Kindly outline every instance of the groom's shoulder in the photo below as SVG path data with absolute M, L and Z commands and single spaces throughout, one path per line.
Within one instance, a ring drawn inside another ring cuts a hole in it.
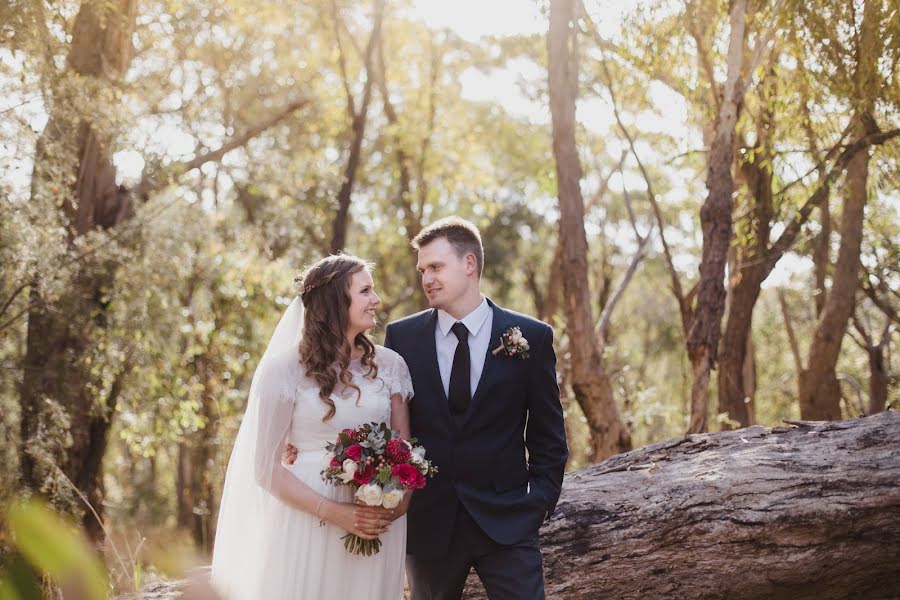
M 403 330 L 420 325 L 431 316 L 433 309 L 426 309 L 424 310 L 395 320 L 388 323 L 387 327 L 393 330 Z
M 523 333 L 526 337 L 530 334 L 533 338 L 536 335 L 545 335 L 552 332 L 552 326 L 531 315 L 502 307 L 498 307 L 506 313 L 506 318 L 522 329 Z

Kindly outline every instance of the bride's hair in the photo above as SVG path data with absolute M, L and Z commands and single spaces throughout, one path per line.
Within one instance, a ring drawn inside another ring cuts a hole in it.
M 313 378 L 320 386 L 319 397 L 329 408 L 322 421 L 330 420 L 336 412 L 335 403 L 330 397 L 339 380 L 343 386 L 356 389 L 358 402 L 361 392 L 359 387 L 353 383 L 349 367 L 352 349 L 346 338 L 346 332 L 349 322 L 349 308 L 351 303 L 350 288 L 351 279 L 354 274 L 365 270 L 371 272 L 374 266 L 372 262 L 347 254 L 339 254 L 326 257 L 306 267 L 294 280 L 305 310 L 303 335 L 300 344 L 301 365 L 305 368 L 306 375 Z M 373 378 L 377 376 L 378 369 L 374 360 L 376 347 L 366 333 L 362 332 L 355 337 L 354 344 L 363 349 L 362 364 L 369 367 L 366 377 Z

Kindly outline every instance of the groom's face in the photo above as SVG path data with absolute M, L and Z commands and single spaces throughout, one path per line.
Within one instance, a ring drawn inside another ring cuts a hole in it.
M 419 247 L 417 268 L 422 278 L 422 285 L 431 308 L 450 310 L 456 302 L 466 294 L 471 283 L 471 275 L 474 271 L 474 257 L 470 255 L 460 257 L 451 243 L 445 238 L 437 238 L 426 245 Z

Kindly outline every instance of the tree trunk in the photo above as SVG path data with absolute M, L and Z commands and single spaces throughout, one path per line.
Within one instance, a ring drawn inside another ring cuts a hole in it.
M 716 126 L 716 133 L 710 148 L 706 183 L 709 193 L 700 212 L 703 240 L 696 308 L 687 341 L 688 354 L 694 371 L 691 406 L 692 410 L 690 431 L 705 431 L 708 397 L 709 370 L 715 368 L 726 292 L 723 284 L 728 251 L 732 235 L 732 196 L 734 188 L 732 170 L 735 126 L 743 103 L 744 87 L 741 77 L 744 49 L 746 0 L 735 0 L 732 4 L 730 21 L 731 27 L 728 57 L 728 73 Z
M 884 411 L 886 407 L 888 387 L 890 377 L 885 368 L 884 351 L 884 345 L 868 347 L 867 352 L 870 369 L 870 377 L 869 390 L 870 394 L 867 414 L 872 415 Z
M 805 368 L 799 375 L 799 403 L 801 415 L 804 419 L 832 420 L 841 418 L 840 397 L 840 387 L 836 375 L 836 365 L 846 328 L 855 306 L 855 294 L 857 289 L 865 205 L 867 200 L 867 183 L 869 152 L 866 150 L 855 155 L 848 164 L 846 182 L 846 198 L 840 226 L 841 241 L 831 288 L 815 327 Z M 860 121 L 858 138 L 865 135 Z
M 178 444 L 178 474 L 177 523 L 179 527 L 190 532 L 196 548 L 205 553 L 211 552 L 215 533 L 215 519 L 217 507 L 216 496 L 212 478 L 212 439 L 215 435 L 215 420 L 207 420 L 207 426 L 192 435 L 188 441 Z
M 738 223 L 746 230 L 745 241 L 737 243 L 730 276 L 726 324 L 719 348 L 721 354 L 718 369 L 718 412 L 727 414 L 728 418 L 723 424 L 723 428 L 746 427 L 753 424 L 751 405 L 753 397 L 747 394 L 748 384 L 745 375 L 748 357 L 747 351 L 751 344 L 753 311 L 761 291 L 761 285 L 768 273 L 769 243 L 773 214 L 772 167 L 771 139 L 774 127 L 774 106 L 768 105 L 761 108 L 756 130 L 758 140 L 750 152 L 753 159 L 742 160 L 740 168 L 748 189 L 749 210 L 746 217 Z M 775 74 L 770 72 L 762 82 L 763 96 L 775 95 Z
M 550 7 L 550 27 L 548 36 L 550 104 L 560 212 L 559 242 L 561 246 L 563 290 L 566 309 L 566 328 L 571 356 L 571 385 L 590 429 L 593 460 L 599 460 L 631 448 L 630 434 L 621 418 L 613 396 L 611 383 L 604 367 L 594 330 L 591 295 L 588 282 L 587 243 L 584 225 L 584 204 L 580 186 L 582 172 L 575 141 L 575 101 L 577 81 L 574 52 L 575 32 L 575 0 L 553 0 Z
M 826 199 L 819 208 L 821 230 L 816 236 L 813 242 L 814 246 L 813 259 L 814 264 L 815 282 L 814 298 L 817 318 L 821 315 L 827 296 L 826 280 L 830 266 L 830 249 L 832 229 L 829 204 Z
M 373 68 L 374 51 L 380 35 L 383 17 L 385 0 L 376 0 L 372 31 L 365 51 L 364 66 L 366 77 L 361 105 L 358 111 L 354 107 L 353 95 L 347 77 L 342 50 L 336 5 L 333 6 L 338 47 L 341 53 L 341 68 L 344 79 L 348 105 L 347 109 L 351 120 L 351 140 L 348 159 L 345 167 L 343 181 L 337 196 L 338 209 L 334 219 L 330 253 L 334 255 L 345 248 L 352 192 L 361 159 L 362 144 L 365 134 L 369 107 L 374 79 Z
M 859 279 L 861 245 L 868 182 L 869 148 L 865 148 L 850 159 L 847 167 L 845 200 L 840 227 L 841 240 L 830 291 L 818 319 L 811 343 L 806 369 L 799 376 L 799 404 L 802 417 L 806 419 L 837 419 L 841 418 L 840 401 L 840 389 L 835 370 L 846 328 L 855 308 L 855 296 Z M 852 129 L 854 141 L 864 139 L 878 130 L 871 112 L 874 104 L 872 85 L 877 75 L 881 25 L 881 3 L 875 0 L 867 0 L 865 5 L 855 54 L 857 61 L 854 77 L 854 102 L 857 108 Z
M 720 347 L 721 353 L 718 375 L 719 413 L 728 413 L 728 419 L 737 427 L 745 427 L 752 424 L 749 405 L 753 398 L 747 396 L 747 383 L 745 379 L 747 352 L 751 339 L 753 309 L 760 293 L 762 278 L 759 274 L 751 271 L 760 271 L 759 265 L 741 269 L 741 279 L 732 290 L 733 297 Z
M 752 330 L 747 339 L 743 369 L 744 396 L 747 400 L 746 403 L 749 416 L 749 421 L 752 425 L 756 423 L 755 395 L 757 388 L 757 370 L 755 358 L 755 349 L 752 332 Z
M 719 433 L 690 435 L 639 449 L 566 476 L 558 509 L 541 531 L 547 598 L 621 599 L 716 598 L 815 600 L 846 598 L 896 598 L 900 590 L 900 412 L 886 412 L 872 417 L 835 423 L 797 423 L 798 427 L 752 428 Z M 466 599 L 485 597 L 473 572 L 467 585 Z
M 106 327 L 107 295 L 113 280 L 112 267 L 87 257 L 79 262 L 67 290 L 50 306 L 41 299 L 37 284 L 32 289 L 32 307 L 29 311 L 23 382 L 20 390 L 22 447 L 20 456 L 23 485 L 40 491 L 50 479 L 59 481 L 59 472 L 81 491 L 98 515 L 102 517 L 103 486 L 101 464 L 107 444 L 111 419 L 122 382 L 118 380 L 106 398 L 96 398 L 89 360 L 92 331 Z M 115 185 L 115 170 L 106 144 L 99 138 L 88 119 L 72 118 L 68 107 L 52 113 L 38 143 L 32 180 L 32 196 L 59 193 L 53 163 L 61 155 L 67 161 L 66 174 L 72 173 L 75 182 L 62 205 L 67 223 L 67 239 L 74 251 L 74 240 L 96 229 L 110 229 L 132 215 L 129 197 Z M 114 3 L 83 2 L 75 20 L 66 69 L 99 86 L 109 85 L 122 76 L 130 62 L 136 13 L 136 0 L 120 0 Z M 84 513 L 84 525 L 94 540 L 102 538 L 101 525 L 73 494 L 69 510 Z M 71 445 L 57 444 L 47 453 L 46 436 L 71 437 Z M 65 106 L 65 98 L 57 97 L 54 104 Z M 53 424 L 51 412 L 64 417 Z M 72 490 L 60 489 L 61 497 L 69 496 Z
M 398 204 L 403 210 L 402 220 L 407 238 L 410 242 L 423 227 L 419 213 L 414 208 L 411 190 L 412 174 L 412 159 L 405 142 L 400 133 L 401 129 L 396 109 L 390 99 L 390 93 L 387 86 L 387 78 L 383 39 L 379 39 L 377 51 L 378 67 L 375 73 L 383 103 L 384 110 L 393 144 L 393 153 L 396 157 L 397 171 L 399 183 L 398 196 Z M 402 297 L 412 297 L 416 306 L 426 306 L 427 302 L 420 281 L 420 276 L 416 269 L 417 256 L 412 253 L 409 274 L 408 293 Z M 434 80 L 431 85 L 437 85 Z
M 548 599 L 629 599 L 714 598 L 809 600 L 900 597 L 900 412 L 891 411 L 860 419 L 828 423 L 795 422 L 792 427 L 752 428 L 716 433 L 687 435 L 619 455 L 589 468 L 566 475 L 556 513 L 540 530 Z M 187 582 L 155 583 L 142 590 L 141 600 L 174 600 Z M 464 599 L 485 598 L 478 579 L 471 572 Z

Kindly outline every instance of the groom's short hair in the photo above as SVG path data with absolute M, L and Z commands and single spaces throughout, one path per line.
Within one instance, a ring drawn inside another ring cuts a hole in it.
M 441 219 L 425 227 L 411 241 L 412 247 L 417 250 L 440 238 L 445 238 L 453 246 L 460 258 L 467 253 L 472 253 L 476 259 L 479 277 L 481 277 L 484 266 L 484 253 L 480 233 L 476 225 L 469 221 L 457 216 L 449 216 Z

